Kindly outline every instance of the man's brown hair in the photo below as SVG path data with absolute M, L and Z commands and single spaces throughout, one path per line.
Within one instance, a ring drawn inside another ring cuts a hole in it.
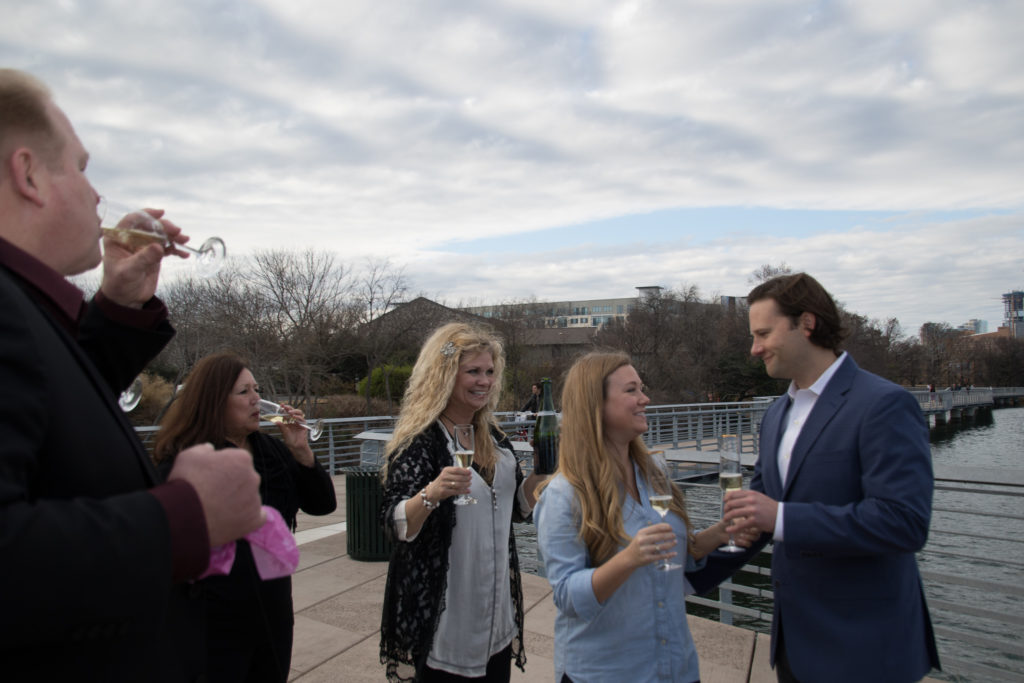
M 839 311 L 832 297 L 816 279 L 805 273 L 797 273 L 773 278 L 755 287 L 747 296 L 747 304 L 751 305 L 761 300 L 771 299 L 776 302 L 781 313 L 789 317 L 794 327 L 798 325 L 800 315 L 805 312 L 813 314 L 815 318 L 815 326 L 810 336 L 810 341 L 818 346 L 838 352 L 841 343 L 849 333 L 842 325 Z

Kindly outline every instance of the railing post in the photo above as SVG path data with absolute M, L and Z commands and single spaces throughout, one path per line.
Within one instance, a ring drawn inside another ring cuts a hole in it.
M 329 460 L 329 472 L 333 475 L 336 471 L 336 454 L 334 438 L 334 424 L 328 424 L 328 438 Z
M 732 606 L 732 598 L 733 590 L 724 587 L 720 587 L 719 594 L 719 600 L 723 606 L 727 605 Z M 720 622 L 724 624 L 731 625 L 733 624 L 733 616 L 732 611 L 723 607 L 719 609 Z

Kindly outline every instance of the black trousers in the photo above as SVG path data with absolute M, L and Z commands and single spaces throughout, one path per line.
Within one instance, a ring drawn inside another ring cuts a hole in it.
M 453 683 L 469 681 L 475 681 L 489 683 L 509 683 L 511 675 L 511 644 L 488 660 L 485 676 L 481 677 L 466 677 L 433 669 L 425 664 L 417 673 L 415 679 L 416 683 Z

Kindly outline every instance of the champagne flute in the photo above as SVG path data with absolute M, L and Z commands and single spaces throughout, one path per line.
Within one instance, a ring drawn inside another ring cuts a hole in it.
M 319 419 L 311 423 L 299 422 L 283 411 L 280 405 L 269 400 L 261 399 L 259 402 L 259 413 L 262 420 L 277 424 L 285 423 L 298 425 L 310 431 L 309 435 L 310 441 L 315 441 L 319 439 L 322 434 L 323 428 L 323 421 Z
M 722 493 L 722 513 L 724 517 L 725 495 L 729 490 L 738 490 L 742 488 L 742 474 L 737 435 L 723 434 L 720 443 L 720 459 L 719 482 Z M 733 553 L 742 552 L 743 548 L 736 545 L 734 537 L 730 533 L 728 543 L 718 548 L 719 551 Z
M 673 499 L 674 484 L 660 468 L 655 468 L 655 472 L 651 478 L 648 499 L 653 509 L 664 519 L 670 510 Z M 663 558 L 661 562 L 657 564 L 655 568 L 660 571 L 668 571 L 682 568 L 681 564 L 670 562 L 667 558 Z
M 455 447 L 454 455 L 458 465 L 467 469 L 471 469 L 474 456 L 475 436 L 473 424 L 455 424 L 453 434 Z M 467 494 L 460 494 L 454 498 L 454 504 L 459 505 L 475 504 L 478 500 Z
M 143 384 L 140 377 L 136 377 L 130 386 L 121 393 L 118 399 L 118 403 L 121 409 L 125 412 L 130 412 L 136 407 L 142 398 L 143 390 Z
M 101 218 L 104 234 L 133 252 L 153 243 L 189 252 L 195 255 L 195 268 L 197 273 L 204 277 L 212 276 L 222 267 L 226 253 L 224 241 L 217 237 L 212 237 L 203 242 L 198 249 L 171 241 L 166 234 L 160 221 L 141 209 L 133 209 L 105 198 L 101 198 L 98 212 Z

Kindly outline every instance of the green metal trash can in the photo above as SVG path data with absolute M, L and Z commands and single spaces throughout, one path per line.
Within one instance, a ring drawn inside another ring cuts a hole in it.
M 379 514 L 383 499 L 383 489 L 380 479 L 380 468 L 376 466 L 344 467 L 346 478 L 346 504 L 347 552 L 352 559 L 363 561 L 374 561 L 389 560 L 392 547 L 379 520 Z

